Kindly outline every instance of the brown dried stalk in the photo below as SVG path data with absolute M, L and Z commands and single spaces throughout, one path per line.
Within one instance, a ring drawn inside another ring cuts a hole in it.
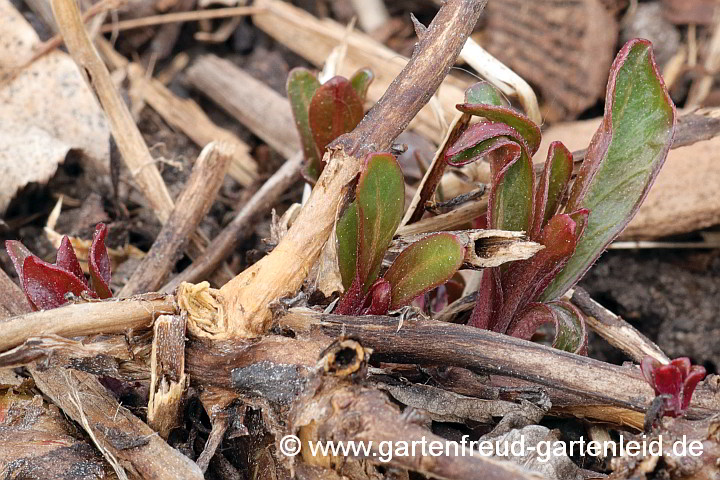
M 231 144 L 212 142 L 203 149 L 193 167 L 192 173 L 176 203 L 172 213 L 155 240 L 150 250 L 135 270 L 130 278 L 117 297 L 126 297 L 159 289 L 162 285 L 187 244 L 191 234 L 210 209 L 224 178 L 227 167 L 234 153 Z
M 128 168 L 159 220 L 164 223 L 170 215 L 173 207 L 173 202 L 151 155 L 126 105 L 115 88 L 109 73 L 92 43 L 86 30 L 75 0 L 51 0 L 55 19 L 69 52 L 90 86 L 96 94 L 108 118 L 113 136 Z
M 220 338 L 257 336 L 269 328 L 271 320 L 270 302 L 293 293 L 299 288 L 318 257 L 332 230 L 339 204 L 345 197 L 352 180 L 361 170 L 364 157 L 370 152 L 387 150 L 398 134 L 404 130 L 415 115 L 429 100 L 449 71 L 485 5 L 487 0 L 449 0 L 440 10 L 417 47 L 411 60 L 377 103 L 353 132 L 338 139 L 325 154 L 327 165 L 307 202 L 293 225 L 274 251 L 233 279 L 218 291 L 188 290 L 202 295 L 202 302 L 195 302 L 189 318 L 190 328 L 197 324 L 196 334 Z M 187 295 L 181 285 L 179 296 Z M 186 305 L 194 302 L 185 300 Z

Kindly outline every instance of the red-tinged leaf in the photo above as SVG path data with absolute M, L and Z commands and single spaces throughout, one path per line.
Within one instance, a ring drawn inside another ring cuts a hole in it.
M 370 289 L 369 294 L 370 305 L 365 312 L 366 315 L 385 315 L 388 313 L 391 303 L 391 286 L 389 282 L 382 278 L 380 278 L 374 283 Z
M 23 265 L 26 258 L 33 254 L 20 242 L 15 240 L 7 240 L 5 243 L 6 250 L 20 279 L 21 284 L 23 277 Z
M 572 153 L 560 142 L 555 141 L 550 145 L 542 176 L 535 190 L 534 203 L 534 217 L 530 234 L 530 239 L 535 239 L 552 216 L 556 214 L 559 209 L 561 200 L 567 189 L 573 170 L 573 160 Z
M 480 83 L 472 86 L 466 93 L 465 103 L 457 105 L 457 109 L 462 112 L 485 118 L 493 122 L 498 122 L 509 125 L 517 131 L 524 139 L 532 156 L 538 150 L 541 140 L 541 132 L 539 127 L 525 115 L 510 107 L 500 92 L 488 83 Z
M 488 209 L 489 227 L 504 230 L 528 231 L 532 217 L 534 176 L 532 162 L 524 141 L 514 129 L 502 123 L 481 122 L 470 127 L 446 153 L 446 160 L 453 165 L 462 165 L 486 156 L 490 160 L 492 183 Z
M 554 348 L 582 355 L 586 355 L 588 342 L 585 318 L 581 311 L 569 302 L 563 301 L 549 303 L 548 306 L 553 312 L 556 320 L 555 327 L 556 331 L 553 343 Z
M 87 286 L 73 274 L 64 270 L 59 267 L 40 260 L 37 256 L 31 255 L 24 260 L 23 269 L 23 289 L 31 303 L 37 308 L 44 310 L 56 308 L 67 303 L 66 294 L 71 293 L 78 296 L 87 290 Z
M 296 126 L 298 131 L 303 149 L 303 153 L 305 160 L 305 169 L 304 174 L 311 180 L 317 179 L 323 167 L 321 154 L 318 150 L 309 124 L 309 110 L 311 101 L 315 92 L 319 88 L 320 84 L 315 75 L 305 68 L 299 67 L 292 70 L 289 74 L 286 88 Z
M 488 268 L 483 271 L 480 285 L 475 305 L 468 324 L 475 327 L 494 331 L 494 321 L 497 317 L 503 302 L 503 297 L 502 286 L 500 280 L 500 268 Z
M 678 368 L 682 375 L 683 379 L 689 375 L 692 365 L 691 360 L 687 357 L 680 357 L 670 361 L 670 364 Z
M 579 240 L 583 234 L 588 223 L 590 212 L 586 209 L 581 209 L 574 212 L 569 213 L 570 218 L 574 221 L 576 225 L 575 232 L 575 238 Z
M 327 145 L 340 136 L 353 130 L 362 119 L 364 114 L 362 101 L 348 79 L 337 76 L 332 78 L 318 88 L 312 98 L 308 112 L 309 124 L 317 147 L 322 156 Z
M 651 356 L 647 355 L 643 359 L 640 365 L 643 376 L 648 383 L 654 388 L 654 377 L 653 373 L 654 369 L 661 365 L 660 363 Z
M 513 321 L 507 331 L 507 335 L 526 340 L 530 340 L 537 330 L 543 325 L 549 323 L 557 323 L 553 310 L 548 306 L 541 303 L 530 303 Z
M 626 43 L 617 56 L 611 68 L 606 97 L 604 118 L 589 147 L 582 167 L 573 187 L 567 207 L 568 212 L 586 207 L 591 213 L 585 231 L 572 258 L 550 287 L 543 294 L 542 300 L 550 300 L 560 296 L 577 282 L 605 249 L 622 231 L 638 210 L 666 157 L 673 137 L 675 126 L 675 108 L 655 64 L 650 41 L 635 39 Z
M 472 85 L 465 91 L 464 104 L 481 104 L 493 106 L 508 107 L 510 104 L 504 95 L 498 89 L 488 82 L 482 81 Z
M 657 395 L 669 395 L 665 402 L 665 408 L 668 414 L 675 416 L 682 412 L 682 402 L 683 380 L 682 375 L 679 369 L 673 365 L 661 365 L 653 370 L 654 386 Z
M 684 381 L 683 388 L 683 395 L 681 407 L 682 411 L 683 412 L 687 410 L 690 404 L 693 393 L 698 383 L 704 379 L 706 374 L 705 368 L 701 366 L 696 365 L 692 366 Z
M 401 220 L 404 212 L 405 190 L 403 174 L 395 158 L 390 153 L 377 153 L 368 155 L 365 166 L 360 176 L 356 190 L 356 200 L 358 212 L 358 245 L 356 267 L 357 277 L 363 287 L 363 292 L 367 292 L 377 277 L 386 251 Z
M 465 257 L 465 248 L 463 243 L 454 235 L 447 233 L 438 233 L 426 237 L 408 246 L 396 259 L 383 277 L 392 285 L 392 299 L 391 308 L 395 309 L 408 304 L 416 297 L 448 281 L 459 269 Z
M 56 265 L 62 269 L 72 273 L 86 285 L 87 285 L 87 281 L 68 236 L 63 236 L 60 246 L 57 251 L 56 261 Z
M 367 294 L 363 292 L 363 284 L 356 278 L 345 292 L 335 307 L 333 313 L 340 315 L 358 315 L 361 313 Z
M 545 288 L 573 254 L 576 243 L 575 231 L 576 225 L 569 215 L 562 214 L 552 217 L 543 230 L 538 241 L 546 247 L 527 260 L 511 263 L 502 274 L 503 296 L 503 304 L 497 316 L 496 324 L 493 330 L 504 334 L 518 313 L 524 310 L 525 306 L 536 299 L 537 295 Z
M 89 267 L 91 276 L 92 286 L 99 297 L 103 299 L 112 297 L 112 292 L 109 285 L 111 280 L 110 263 L 107 250 L 104 242 L 107 235 L 107 226 L 102 223 L 98 223 L 93 236 L 93 240 L 89 252 Z
M 374 75 L 372 71 L 368 68 L 363 68 L 354 73 L 350 80 L 351 85 L 360 99 L 360 100 L 364 102 L 366 98 L 368 89 L 370 85 L 374 79 Z
M 358 211 L 356 202 L 352 202 L 338 221 L 336 225 L 336 240 L 338 263 L 343 285 L 347 292 L 356 276 L 356 264 L 358 244 L 357 240 L 358 224 Z

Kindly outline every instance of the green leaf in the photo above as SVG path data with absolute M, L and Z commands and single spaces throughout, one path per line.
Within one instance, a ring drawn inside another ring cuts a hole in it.
M 619 235 L 635 214 L 646 195 L 666 157 L 673 138 L 675 122 L 675 109 L 655 64 L 650 42 L 636 39 L 628 42 L 618 54 L 611 69 L 607 92 L 604 120 L 590 144 L 581 170 L 573 187 L 566 212 L 587 208 L 591 214 L 573 256 L 563 270 L 542 295 L 542 300 L 550 300 L 560 296 L 579 280 L 612 240 Z
M 322 155 L 327 145 L 340 136 L 353 130 L 362 119 L 364 114 L 362 101 L 349 81 L 343 77 L 335 76 L 320 86 L 315 92 L 310 103 L 308 114 L 310 128 L 318 150 Z
M 314 140 L 310 126 L 308 115 L 311 101 L 315 92 L 320 86 L 320 84 L 315 75 L 305 68 L 299 67 L 294 69 L 289 73 L 286 88 L 297 130 L 298 130 L 303 149 L 305 164 L 306 175 L 312 179 L 317 179 L 322 169 L 321 157 Z
M 535 192 L 533 226 L 531 232 L 531 239 L 535 239 L 549 219 L 556 214 L 559 209 L 562 198 L 565 193 L 573 171 L 573 159 L 572 154 L 561 142 L 555 141 L 550 145 L 542 176 Z
M 508 101 L 498 89 L 488 82 L 483 81 L 471 85 L 465 92 L 465 104 L 483 104 L 487 105 L 507 107 L 510 105 Z
M 394 156 L 388 153 L 374 153 L 367 156 L 365 168 L 360 176 L 356 190 L 356 199 L 358 214 L 358 241 L 357 276 L 363 287 L 363 292 L 367 292 L 370 286 L 376 280 L 385 253 L 402 218 L 404 210 L 405 190 L 403 174 Z
M 368 68 L 363 68 L 354 73 L 350 80 L 351 85 L 360 99 L 364 102 L 366 98 L 368 89 L 370 85 L 374 79 L 374 75 L 372 71 Z
M 565 301 L 553 302 L 546 305 L 554 312 L 556 331 L 552 347 L 562 350 L 578 354 L 587 354 L 587 344 L 588 340 L 584 316 L 576 307 L 569 302 Z
M 358 214 L 357 203 L 353 202 L 348 207 L 345 212 L 338 221 L 336 226 L 337 251 L 339 268 L 341 275 L 343 286 L 347 292 L 356 274 L 357 242 Z
M 465 103 L 457 105 L 458 110 L 473 115 L 483 117 L 491 121 L 504 123 L 516 130 L 525 141 L 531 156 L 538 150 L 541 140 L 541 132 L 539 127 L 525 115 L 512 108 L 498 89 L 486 82 L 479 82 L 467 89 L 465 95 Z
M 408 246 L 396 259 L 383 277 L 392 285 L 391 296 L 391 309 L 395 309 L 408 304 L 416 297 L 446 282 L 455 274 L 462 264 L 465 256 L 465 248 L 462 242 L 453 235 L 448 233 L 438 233 L 426 237 Z

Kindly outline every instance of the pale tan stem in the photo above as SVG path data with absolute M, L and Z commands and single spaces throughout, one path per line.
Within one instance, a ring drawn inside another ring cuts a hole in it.
M 388 149 L 397 135 L 404 130 L 417 113 L 429 100 L 449 71 L 485 5 L 486 0 L 449 0 L 440 10 L 416 48 L 414 55 L 383 96 L 353 132 L 338 139 L 325 154 L 327 165 L 307 202 L 287 234 L 273 252 L 229 282 L 214 294 L 227 318 L 219 321 L 227 326 L 222 330 L 214 330 L 213 336 L 228 337 L 242 337 L 255 336 L 266 331 L 271 323 L 270 303 L 285 296 L 293 294 L 301 285 L 320 253 L 332 230 L 339 205 L 346 196 L 349 186 L 362 167 L 364 157 L 369 153 Z M 210 317 L 218 312 L 207 312 Z M 191 314 L 190 329 L 194 322 Z
M 114 86 L 108 71 L 91 41 L 78 8 L 74 0 L 52 0 L 52 6 L 58 28 L 72 57 L 90 86 L 96 94 L 100 103 L 108 117 L 112 133 L 122 157 L 140 190 L 146 197 L 151 207 L 160 221 L 165 223 L 173 208 L 173 202 L 145 142 L 126 105 Z

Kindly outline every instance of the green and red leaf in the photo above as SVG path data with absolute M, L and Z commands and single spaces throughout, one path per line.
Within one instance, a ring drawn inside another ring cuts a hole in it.
M 112 292 L 109 285 L 110 285 L 111 276 L 109 256 L 105 244 L 105 239 L 107 235 L 107 226 L 100 222 L 96 227 L 89 252 L 89 268 L 91 276 L 92 287 L 99 297 L 103 299 L 112 297 Z
M 555 141 L 550 145 L 542 176 L 535 190 L 534 205 L 534 217 L 530 234 L 531 239 L 536 238 L 550 218 L 556 214 L 560 207 L 562 198 L 565 194 L 573 171 L 573 159 L 572 154 L 561 142 Z
M 353 88 L 360 99 L 360 100 L 364 102 L 366 98 L 368 89 L 370 85 L 374 79 L 374 75 L 372 71 L 368 68 L 363 68 L 352 74 L 354 75 L 350 78 L 350 82 Z
M 465 257 L 465 246 L 458 238 L 449 233 L 438 233 L 426 237 L 408 246 L 396 259 L 383 277 L 392 285 L 391 304 L 391 309 L 395 309 L 408 304 L 416 297 L 448 281 L 455 274 L 462 264 Z
M 310 102 L 308 113 L 309 124 L 317 148 L 322 156 L 327 145 L 340 136 L 353 130 L 362 119 L 364 115 L 363 102 L 356 92 L 349 80 L 342 77 L 337 76 L 332 78 L 317 88 Z
M 388 313 L 391 305 L 391 296 L 392 288 L 389 282 L 382 278 L 379 278 L 371 287 L 368 295 L 369 297 L 370 305 L 364 313 L 366 315 L 384 315 Z
M 348 291 L 352 282 L 356 276 L 356 267 L 357 253 L 358 211 L 356 202 L 352 202 L 337 222 L 336 227 L 336 240 L 338 263 L 344 289 Z
M 356 190 L 356 198 L 358 223 L 356 273 L 358 281 L 363 285 L 363 293 L 367 291 L 377 277 L 386 251 L 401 220 L 404 212 L 405 190 L 403 174 L 394 156 L 388 153 L 373 153 L 366 158 L 366 164 L 360 176 Z
M 309 110 L 311 101 L 320 84 L 315 75 L 305 68 L 299 67 L 292 70 L 289 74 L 286 87 L 296 127 L 298 131 L 303 149 L 305 161 L 305 174 L 312 179 L 317 179 L 322 169 L 321 154 L 318 150 L 310 127 L 309 116 Z
M 540 145 L 541 139 L 541 132 L 538 126 L 526 116 L 509 106 L 507 101 L 497 89 L 488 83 L 482 82 L 470 87 L 466 92 L 465 103 L 455 106 L 461 112 L 485 118 L 490 121 L 502 123 L 508 125 L 517 131 L 526 142 L 531 157 L 536 152 Z
M 543 325 L 549 323 L 555 324 L 555 335 L 552 347 L 581 355 L 587 354 L 587 334 L 584 317 L 580 311 L 569 302 L 553 302 L 548 304 L 538 303 L 531 303 L 518 315 L 509 328 L 507 334 L 519 338 L 530 340 L 537 330 Z
M 542 295 L 542 300 L 550 300 L 560 296 L 577 282 L 605 249 L 625 227 L 638 210 L 666 157 L 673 138 L 675 123 L 675 108 L 655 64 L 650 41 L 635 39 L 626 43 L 617 56 L 611 68 L 607 91 L 604 118 L 589 147 L 582 167 L 573 187 L 566 210 L 571 211 L 585 208 L 591 212 L 584 232 L 575 253 L 563 270 Z

